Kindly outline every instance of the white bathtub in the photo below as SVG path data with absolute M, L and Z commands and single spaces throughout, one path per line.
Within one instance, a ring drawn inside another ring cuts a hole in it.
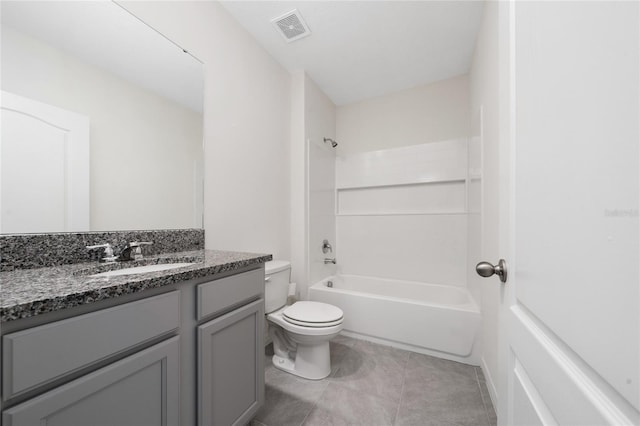
M 474 364 L 478 362 L 472 354 L 481 319 L 480 311 L 467 290 L 463 288 L 352 275 L 337 275 L 310 286 L 309 295 L 310 300 L 328 303 L 340 307 L 344 313 L 344 334 L 459 361 Z M 333 288 L 327 287 L 327 281 L 333 281 Z

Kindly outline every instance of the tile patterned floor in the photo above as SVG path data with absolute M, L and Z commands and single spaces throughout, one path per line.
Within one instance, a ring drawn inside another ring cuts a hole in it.
M 304 426 L 353 425 L 380 426 L 386 425 L 447 426 L 461 425 L 468 426 L 496 426 L 496 418 L 483 375 L 480 368 L 350 338 L 339 336 L 331 342 L 332 373 L 328 378 L 318 381 L 306 380 L 276 369 L 271 363 L 271 354 L 267 353 L 265 363 L 265 377 L 266 381 L 265 404 L 252 422 L 252 426 Z

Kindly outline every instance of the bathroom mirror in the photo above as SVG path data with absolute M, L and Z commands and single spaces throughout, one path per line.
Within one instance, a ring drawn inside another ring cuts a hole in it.
M 0 234 L 27 233 L 201 228 L 203 203 L 203 64 L 180 47 L 142 22 L 116 3 L 109 1 L 1 1 L 2 26 L 1 42 L 2 136 L 0 140 Z

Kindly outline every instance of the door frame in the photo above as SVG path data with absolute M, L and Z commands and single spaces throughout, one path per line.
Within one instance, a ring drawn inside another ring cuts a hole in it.
M 500 231 L 498 239 L 500 258 L 507 259 L 507 269 L 514 272 L 517 259 L 514 248 L 515 206 L 511 201 L 515 198 L 515 166 L 515 150 L 511 148 L 515 138 L 515 38 L 514 0 L 498 2 L 498 19 L 499 97 L 499 162 L 500 166 L 499 193 L 499 215 Z M 496 380 L 499 390 L 496 411 L 499 424 L 510 424 L 512 396 L 513 391 L 508 379 L 508 370 L 510 366 L 510 355 L 508 341 L 509 308 L 515 299 L 513 288 L 514 275 L 512 272 L 506 284 L 501 284 L 498 340 L 499 344 L 498 355 L 498 376 Z

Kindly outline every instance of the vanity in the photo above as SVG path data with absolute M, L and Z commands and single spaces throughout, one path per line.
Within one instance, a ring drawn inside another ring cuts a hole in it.
M 203 64 L 184 47 L 142 22 L 117 1 L 55 2 L 1 2 L 2 26 L 2 141 L 0 160 L 3 186 L 0 192 L 0 300 L 1 353 L 0 404 L 2 426 L 46 424 L 65 426 L 132 425 L 245 425 L 264 401 L 263 352 L 264 304 L 264 262 L 272 259 L 270 255 L 204 250 Z M 104 256 L 91 248 L 111 244 L 123 256 L 123 248 L 146 243 L 144 261 L 138 260 L 138 248 L 129 262 L 97 263 Z M 188 263 L 182 267 L 160 270 L 150 264 Z M 146 267 L 127 275 L 113 275 L 116 269 Z M 34 147 L 25 150 L 23 141 L 29 141 Z
M 264 324 L 264 262 L 272 259 L 269 255 L 203 250 L 156 256 L 143 263 L 189 262 L 188 266 L 136 274 L 91 277 L 106 270 L 137 265 L 86 263 L 2 272 L 1 308 L 2 332 L 2 426 L 16 426 L 40 424 L 57 425 L 245 425 L 264 402 L 263 334 Z

